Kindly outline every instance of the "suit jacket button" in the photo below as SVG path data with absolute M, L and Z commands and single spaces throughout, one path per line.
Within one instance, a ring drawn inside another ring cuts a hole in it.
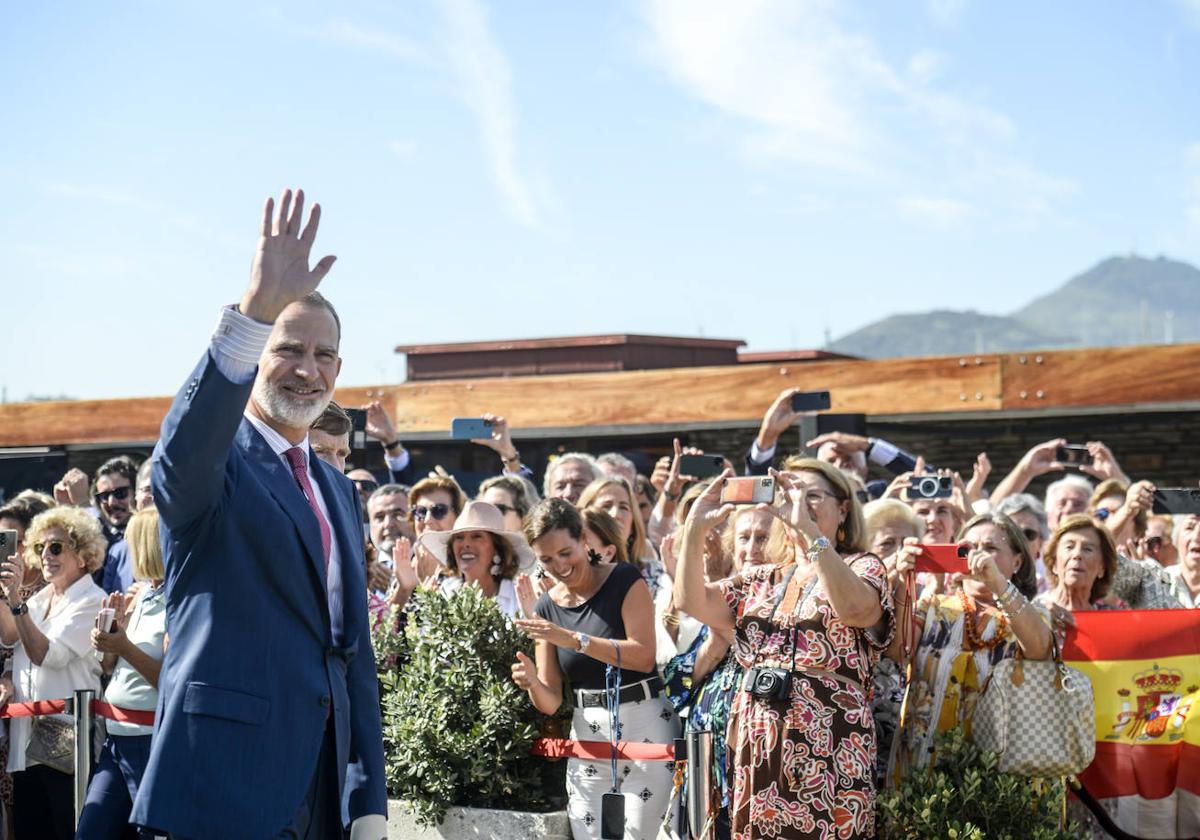
M 320 699 L 320 703 L 322 707 L 329 707 L 331 703 L 331 697 L 328 695 L 323 695 Z

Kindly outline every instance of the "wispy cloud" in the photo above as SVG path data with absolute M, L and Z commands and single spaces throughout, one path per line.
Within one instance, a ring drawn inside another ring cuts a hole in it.
M 512 91 L 512 75 L 507 58 L 491 31 L 486 10 L 478 0 L 441 0 L 446 26 L 446 51 L 457 82 L 459 94 L 477 120 L 493 180 L 503 199 L 508 215 L 520 224 L 533 229 L 542 227 L 544 202 L 535 186 L 537 180 L 525 175 L 518 163 L 517 140 L 517 116 Z
M 972 209 L 967 203 L 957 199 L 945 197 L 915 196 L 907 196 L 896 199 L 895 206 L 901 216 L 919 224 L 939 229 L 944 229 L 960 225 L 972 215 Z
M 749 0 L 737 4 L 718 0 L 648 0 L 643 7 L 652 58 L 687 92 L 731 118 L 741 151 L 758 164 L 782 159 L 890 190 L 894 205 L 927 220 L 935 211 L 948 220 L 950 205 L 911 204 L 911 197 L 972 190 L 992 193 L 951 198 L 957 208 L 1002 204 L 1006 211 L 1023 213 L 1029 208 L 1049 205 L 1071 190 L 1071 185 L 1049 176 L 1039 176 L 1029 165 L 1007 151 L 1018 131 L 1009 116 L 958 94 L 940 83 L 949 57 L 932 50 L 918 50 L 906 61 L 894 66 L 872 38 L 842 21 L 842 7 L 831 0 Z M 1043 190 L 1015 201 L 996 175 L 1001 170 L 1020 170 L 1026 186 Z M 962 13 L 962 2 L 929 2 L 927 13 L 946 22 Z

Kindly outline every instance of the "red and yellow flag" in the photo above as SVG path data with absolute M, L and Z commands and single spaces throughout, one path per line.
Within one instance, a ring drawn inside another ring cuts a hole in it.
M 1095 698 L 1097 748 L 1094 761 L 1079 778 L 1096 798 L 1137 797 L 1145 801 L 1178 797 L 1191 803 L 1200 793 L 1200 609 L 1141 611 L 1118 610 L 1075 613 L 1077 628 L 1068 634 L 1063 653 L 1064 661 L 1090 677 Z

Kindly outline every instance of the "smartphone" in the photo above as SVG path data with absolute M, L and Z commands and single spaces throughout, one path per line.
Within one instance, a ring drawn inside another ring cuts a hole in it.
M 1153 495 L 1153 505 L 1152 509 L 1154 513 L 1163 514 L 1185 515 L 1200 514 L 1200 488 L 1183 488 L 1158 488 Z
M 481 418 L 453 418 L 451 428 L 451 438 L 458 440 L 490 439 L 492 435 L 492 425 Z
M 906 498 L 910 500 L 917 499 L 925 499 L 948 498 L 952 495 L 953 485 L 953 480 L 951 476 L 942 476 L 925 474 L 911 477 L 910 486 L 906 491 Z
M 791 402 L 791 408 L 793 412 L 817 411 L 828 410 L 831 406 L 830 391 L 815 391 L 813 392 L 801 392 L 793 395 Z
M 1086 446 L 1080 445 L 1069 445 L 1057 447 L 1055 457 L 1058 462 L 1067 465 L 1076 465 L 1090 463 L 1093 458 Z
M 602 795 L 600 837 L 604 840 L 622 840 L 625 836 L 625 805 L 624 794 L 617 792 L 607 792 Z
M 748 504 L 773 503 L 775 494 L 775 479 L 771 477 L 752 476 L 726 479 L 721 495 L 721 503 Z
M 921 553 L 916 560 L 915 571 L 942 574 L 956 573 L 965 574 L 969 573 L 967 558 L 970 549 L 967 545 L 953 544 L 929 544 L 921 546 Z
M 0 562 L 5 561 L 12 557 L 16 554 L 17 538 L 17 532 L 13 529 L 0 530 Z
M 106 607 L 99 610 L 96 620 L 96 627 L 106 633 L 111 633 L 115 622 L 115 609 Z
M 680 475 L 691 476 L 698 479 L 710 478 L 718 475 L 725 470 L 724 455 L 707 455 L 683 454 L 680 458 L 680 466 L 679 471 Z

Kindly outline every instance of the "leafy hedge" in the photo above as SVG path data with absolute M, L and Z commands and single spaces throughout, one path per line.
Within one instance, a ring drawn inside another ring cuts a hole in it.
M 450 598 L 418 590 L 407 608 L 402 633 L 395 633 L 395 616 L 383 622 L 374 637 L 380 680 L 388 793 L 405 801 L 424 825 L 438 824 L 452 805 L 519 810 L 548 810 L 559 803 L 564 793 L 562 775 L 552 762 L 528 754 L 543 718 L 511 680 L 511 666 L 519 649 L 532 656 L 533 643 L 501 614 L 493 601 L 467 586 Z
M 1063 802 L 1063 786 L 1060 780 L 1035 780 L 998 771 L 996 754 L 983 752 L 957 730 L 938 735 L 935 742 L 936 762 L 927 769 L 911 771 L 896 790 L 881 791 L 878 800 L 877 818 L 881 840 L 908 840 L 912 838 L 949 838 L 955 840 L 1074 840 L 1088 836 L 1075 824 L 1068 824 L 1066 831 L 1059 828 Z

